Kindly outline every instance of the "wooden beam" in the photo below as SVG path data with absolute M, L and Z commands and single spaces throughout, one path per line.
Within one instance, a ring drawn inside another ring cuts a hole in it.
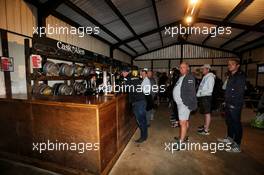
M 4 75 L 5 87 L 6 96 L 7 98 L 11 98 L 12 94 L 12 93 L 11 76 L 9 71 L 4 71 Z M 1 39 L 2 49 L 2 53 L 4 57 L 9 57 L 8 39 L 7 32 L 7 31 L 1 31 Z
M 163 27 L 153 29 L 153 30 L 148 31 L 138 35 L 137 37 L 133 37 L 129 38 L 117 43 L 118 44 L 114 44 L 114 47 L 119 47 L 119 46 L 124 44 L 138 39 L 139 38 L 145 37 L 161 31 L 165 29 L 165 27 L 172 27 L 176 26 L 180 24 L 181 20 L 177 21 L 172 23 L 170 23 L 166 25 L 161 26 Z
M 156 4 L 155 0 L 152 0 L 152 6 L 154 11 L 157 27 L 158 28 L 160 28 L 160 25 L 158 15 Z M 162 48 L 164 45 L 162 35 L 160 30 L 159 32 L 160 38 L 162 44 Z
M 51 12 L 52 11 L 57 9 L 57 7 L 58 7 L 65 1 L 63 0 L 54 0 L 56 1 L 52 0 L 49 0 L 43 4 L 40 9 L 42 9 L 44 13 L 43 14 L 45 18 L 49 16 Z
M 89 15 L 80 8 L 78 7 L 70 1 L 69 0 L 65 0 L 64 3 L 74 11 L 86 19 L 91 22 L 105 32 L 110 36 L 119 42 L 121 42 L 121 39 L 118 37 L 104 26 L 95 19 Z M 129 48 L 131 50 L 136 54 L 138 54 L 136 50 L 135 50 L 131 47 L 129 45 L 125 44 L 125 46 Z
M 137 34 L 125 18 L 117 8 L 112 2 L 111 0 L 105 0 L 105 1 L 111 9 L 119 18 L 126 26 L 129 30 L 134 36 L 135 37 L 139 36 Z M 138 39 L 139 41 L 143 46 L 146 50 L 150 50 L 148 48 L 142 40 L 141 38 Z

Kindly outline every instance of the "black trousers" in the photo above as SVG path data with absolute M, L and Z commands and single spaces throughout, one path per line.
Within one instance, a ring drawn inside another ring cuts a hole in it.
M 239 145 L 241 144 L 242 134 L 243 136 L 243 131 L 241 121 L 241 115 L 242 107 L 233 107 L 227 106 L 225 110 L 226 118 L 227 129 L 227 133 L 228 137 L 232 138 L 234 141 L 235 142 Z
M 172 104 L 171 109 L 172 107 L 172 113 L 171 117 L 172 115 L 171 119 L 175 119 L 175 121 L 179 121 L 178 110 L 176 102 L 173 100 L 172 99 Z

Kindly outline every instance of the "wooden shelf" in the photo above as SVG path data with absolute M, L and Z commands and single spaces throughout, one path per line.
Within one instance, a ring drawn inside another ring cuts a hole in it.
M 31 80 L 44 81 L 49 80 L 53 81 L 52 80 L 54 81 L 59 80 L 86 80 L 88 77 L 81 76 L 77 77 L 71 76 L 73 77 L 61 76 L 51 76 L 39 75 L 37 76 L 33 74 L 31 74 Z

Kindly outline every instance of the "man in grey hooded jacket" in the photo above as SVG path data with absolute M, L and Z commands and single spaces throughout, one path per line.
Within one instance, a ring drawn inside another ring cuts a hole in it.
M 212 95 L 214 87 L 215 81 L 215 76 L 214 74 L 210 72 L 211 68 L 212 67 L 208 64 L 206 64 L 201 67 L 203 74 L 203 78 L 199 86 L 197 94 L 199 105 L 200 113 L 205 115 L 205 118 L 204 125 L 200 126 L 198 129 L 198 133 L 204 135 L 209 135 L 209 128 L 211 120 L 211 111 Z

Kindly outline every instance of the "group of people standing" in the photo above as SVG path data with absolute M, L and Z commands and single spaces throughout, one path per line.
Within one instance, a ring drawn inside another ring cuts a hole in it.
M 190 72 L 189 64 L 183 61 L 178 68 L 180 75 L 176 81 L 172 91 L 172 97 L 173 101 L 172 105 L 174 115 L 178 121 L 179 125 L 179 137 L 175 138 L 177 143 L 188 142 L 188 139 L 187 135 L 189 127 L 189 120 L 191 112 L 199 108 L 199 112 L 205 116 L 204 124 L 197 129 L 197 133 L 204 135 L 210 135 L 210 129 L 212 106 L 212 95 L 214 90 L 215 80 L 215 76 L 211 71 L 211 66 L 207 64 L 201 67 L 203 76 L 197 90 L 195 77 Z M 222 139 L 218 139 L 219 142 L 230 143 L 232 148 L 228 151 L 235 152 L 241 152 L 240 147 L 242 136 L 241 113 L 243 106 L 244 93 L 246 84 L 246 78 L 244 73 L 240 69 L 240 61 L 237 59 L 230 59 L 228 62 L 228 67 L 229 75 L 224 87 L 225 93 L 224 101 L 225 107 L 225 113 L 227 129 L 227 133 L 226 137 Z M 146 140 L 148 135 L 147 128 L 149 123 L 148 122 L 153 114 L 153 112 L 148 112 L 154 109 L 153 108 L 154 94 L 149 91 L 147 92 L 143 90 L 143 92 L 129 92 L 129 98 L 141 132 L 141 137 L 135 141 L 140 143 Z M 126 80 L 126 84 L 135 86 L 139 85 L 144 86 L 148 85 L 152 86 L 156 82 L 153 78 L 152 72 L 150 72 L 148 77 L 148 72 L 144 70 L 140 72 L 142 80 L 137 76 L 129 76 L 129 70 L 123 70 L 122 73 Z

